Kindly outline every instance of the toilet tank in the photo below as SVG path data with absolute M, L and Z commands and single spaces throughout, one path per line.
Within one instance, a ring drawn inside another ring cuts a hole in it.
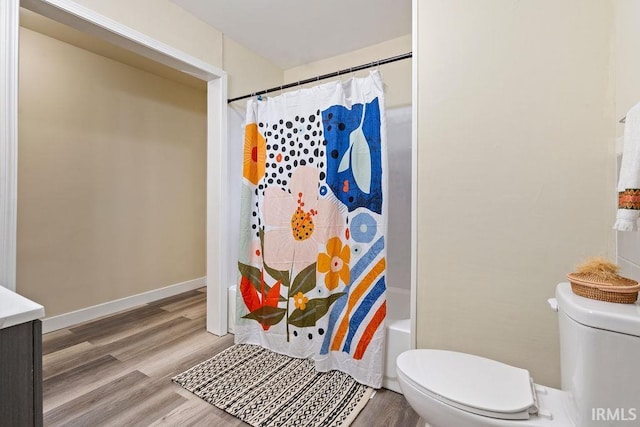
M 569 412 L 575 416 L 575 426 L 640 426 L 640 305 L 610 303 L 588 299 L 573 294 L 569 283 L 560 283 L 555 291 L 558 308 L 561 357 L 562 389 L 568 392 L 570 405 Z

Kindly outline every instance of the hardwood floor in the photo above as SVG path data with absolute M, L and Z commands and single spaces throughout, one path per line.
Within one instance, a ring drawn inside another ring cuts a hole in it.
M 203 288 L 70 328 L 43 335 L 44 423 L 48 426 L 247 426 L 249 425 L 211 405 L 171 382 L 171 377 L 205 360 L 233 344 L 233 335 L 217 337 L 205 331 L 206 297 Z M 352 425 L 356 427 L 387 426 L 417 426 L 418 416 L 410 407 L 402 395 L 383 389 L 378 391 Z

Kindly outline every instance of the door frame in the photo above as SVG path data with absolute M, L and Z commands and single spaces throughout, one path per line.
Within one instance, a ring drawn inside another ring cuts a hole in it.
M 36 13 L 104 40 L 207 82 L 207 211 L 206 242 L 207 330 L 217 335 L 225 335 L 227 331 L 227 266 L 225 253 L 224 224 L 228 224 L 227 211 L 222 202 L 227 199 L 227 75 L 225 71 L 74 2 L 67 0 L 0 0 L 0 285 L 16 291 L 16 257 L 18 174 L 18 76 L 20 20 L 19 11 L 21 6 Z

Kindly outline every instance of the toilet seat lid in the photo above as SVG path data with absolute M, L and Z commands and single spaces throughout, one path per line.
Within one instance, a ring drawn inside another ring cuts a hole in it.
M 531 379 L 527 370 L 510 366 L 490 359 L 463 353 L 449 351 L 420 349 L 403 352 L 397 359 L 397 370 L 409 381 L 435 398 L 463 410 L 481 415 L 505 419 L 529 419 L 530 408 L 535 407 L 535 402 Z

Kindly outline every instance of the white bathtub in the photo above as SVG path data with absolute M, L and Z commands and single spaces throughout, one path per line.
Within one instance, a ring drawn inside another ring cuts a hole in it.
M 383 379 L 383 387 L 397 392 L 401 393 L 399 385 L 397 381 L 396 366 L 396 359 L 400 353 L 411 349 L 410 336 L 410 291 L 401 288 L 389 287 L 387 291 L 386 347 L 385 352 L 385 371 Z
M 396 359 L 399 354 L 410 349 L 410 321 L 409 317 L 410 297 L 409 291 L 399 288 L 387 287 L 387 313 L 386 326 L 387 334 L 386 339 L 387 343 L 385 351 L 385 369 L 382 387 L 401 393 L 397 380 L 396 367 Z M 228 298 L 228 331 L 233 334 L 234 330 L 236 285 L 229 287 Z

